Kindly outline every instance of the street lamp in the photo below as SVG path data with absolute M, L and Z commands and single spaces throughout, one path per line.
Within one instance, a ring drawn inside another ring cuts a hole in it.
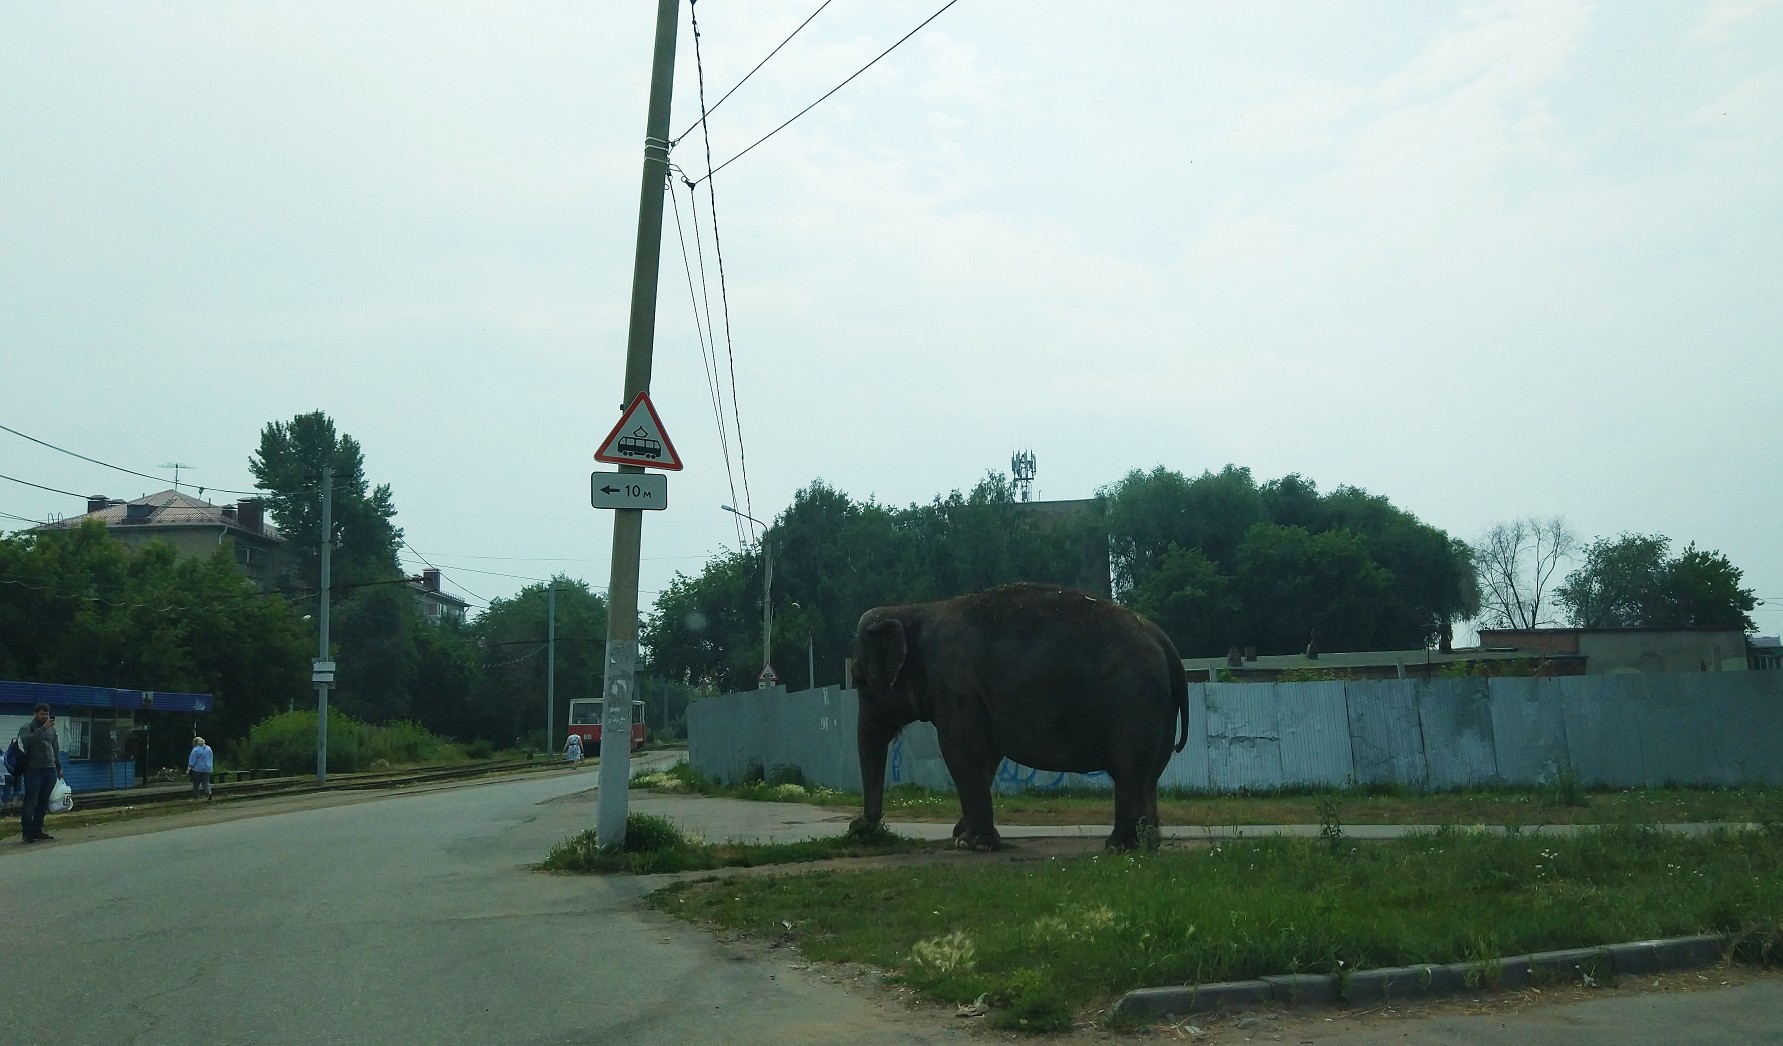
M 771 558 L 771 548 L 766 536 L 768 525 L 752 516 L 729 505 L 721 504 L 721 509 L 751 521 L 763 529 L 762 542 L 764 565 L 763 625 L 763 667 L 758 679 L 758 688 L 767 688 L 776 684 L 778 680 L 771 664 L 771 631 L 772 625 L 771 602 L 772 563 Z

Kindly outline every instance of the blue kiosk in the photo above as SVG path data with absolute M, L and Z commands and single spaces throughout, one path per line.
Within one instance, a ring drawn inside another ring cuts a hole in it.
M 0 749 L 31 719 L 35 704 L 48 704 L 56 716 L 65 778 L 75 792 L 129 789 L 140 785 L 137 755 L 146 751 L 152 715 L 204 714 L 214 708 L 211 694 L 136 690 L 88 686 L 0 680 Z M 163 722 L 163 729 L 181 730 L 177 722 Z M 196 732 L 195 719 L 186 733 Z M 154 772 L 145 765 L 142 773 Z

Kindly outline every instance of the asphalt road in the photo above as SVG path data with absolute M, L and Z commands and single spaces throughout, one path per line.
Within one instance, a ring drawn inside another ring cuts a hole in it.
M 648 887 L 630 878 L 556 876 L 531 870 L 552 844 L 593 822 L 596 771 L 589 770 L 397 795 L 333 797 L 260 810 L 232 802 L 193 812 L 194 825 L 157 817 L 114 829 L 69 830 L 51 844 L 6 843 L 0 856 L 0 921 L 7 944 L 29 941 L 30 961 L 8 946 L 0 966 L 0 1040 L 9 1043 L 448 1043 L 953 1042 L 956 1031 L 793 967 L 796 959 L 748 961 L 706 933 L 631 904 Z

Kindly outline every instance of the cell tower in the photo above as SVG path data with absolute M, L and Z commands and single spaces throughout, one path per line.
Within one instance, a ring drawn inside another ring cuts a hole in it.
M 1011 471 L 1015 489 L 1021 502 L 1032 501 L 1032 484 L 1037 471 L 1036 458 L 1032 451 L 1023 449 L 1013 453 L 1011 461 Z

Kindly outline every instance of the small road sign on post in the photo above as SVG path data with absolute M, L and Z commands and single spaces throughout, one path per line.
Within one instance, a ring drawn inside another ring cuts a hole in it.
M 625 409 L 619 421 L 594 455 L 597 460 L 613 464 L 630 465 L 668 470 L 681 470 L 683 466 L 646 392 L 639 392 Z
M 594 508 L 616 509 L 664 510 L 667 506 L 667 476 L 659 473 L 613 473 L 593 472 L 591 476 L 591 503 Z

